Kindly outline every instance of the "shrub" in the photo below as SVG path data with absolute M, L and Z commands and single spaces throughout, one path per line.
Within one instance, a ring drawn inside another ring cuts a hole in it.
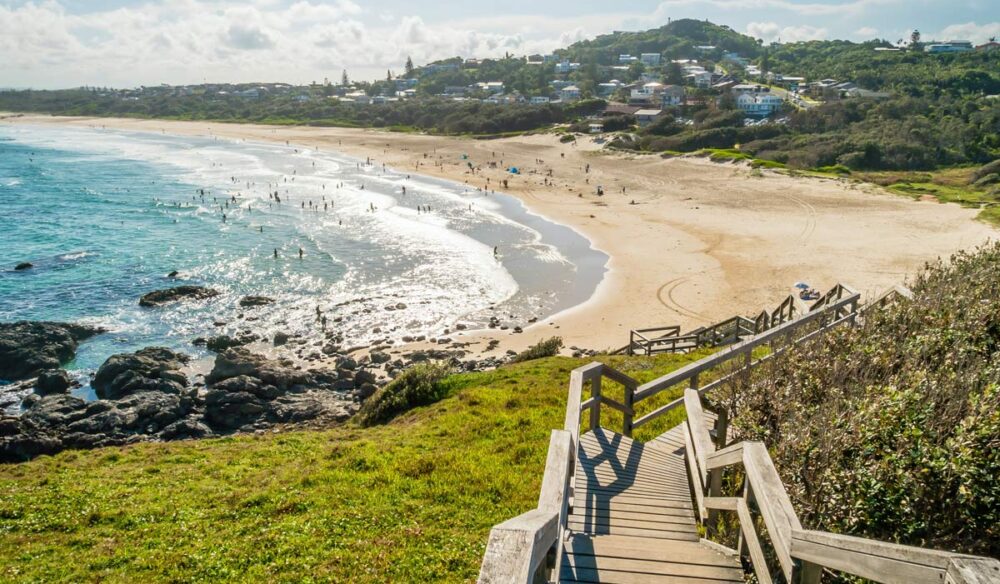
M 1000 244 L 995 243 L 973 252 L 955 254 L 949 264 L 932 264 L 911 285 L 915 299 L 869 313 L 860 326 L 834 329 L 817 341 L 792 348 L 716 395 L 731 412 L 736 438 L 765 441 L 806 528 L 823 529 L 910 544 L 997 556 L 1000 552 L 1000 440 L 1000 303 L 996 302 L 995 282 L 1000 278 Z
M 562 337 L 552 337 L 548 339 L 541 341 L 522 352 L 514 356 L 510 361 L 515 363 L 548 357 L 556 356 L 563 345 Z
M 390 383 L 371 396 L 363 405 L 356 416 L 363 428 L 387 422 L 398 415 L 418 406 L 428 405 L 446 397 L 446 390 L 440 383 L 450 372 L 450 367 L 441 364 L 423 363 L 406 370 Z
M 576 141 L 576 136 L 572 134 L 564 134 L 559 138 L 560 143 L 567 143 Z

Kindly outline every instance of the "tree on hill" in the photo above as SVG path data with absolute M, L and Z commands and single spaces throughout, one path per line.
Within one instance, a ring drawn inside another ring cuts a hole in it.
M 342 72 L 341 81 L 341 85 L 344 86 L 348 86 L 350 83 L 348 73 L 345 68 Z
M 911 32 L 910 38 L 910 44 L 911 48 L 915 49 L 919 49 L 921 45 L 920 41 L 921 39 L 921 33 L 916 29 Z
M 407 78 L 412 78 L 414 71 L 414 65 L 412 60 L 410 56 L 408 56 L 405 63 L 404 68 L 404 76 Z

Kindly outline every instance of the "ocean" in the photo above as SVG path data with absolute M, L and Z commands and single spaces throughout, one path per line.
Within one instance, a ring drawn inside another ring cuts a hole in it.
M 105 130 L 5 124 L 0 127 L 0 322 L 26 319 L 81 322 L 102 325 L 111 331 L 84 343 L 68 368 L 84 385 L 79 394 L 88 396 L 87 379 L 109 355 L 155 345 L 178 349 L 200 358 L 211 355 L 191 342 L 195 338 L 250 330 L 269 340 L 277 330 L 320 340 L 324 334 L 316 316 L 317 306 L 349 346 L 422 335 L 434 337 L 462 322 L 470 330 L 485 327 L 492 316 L 511 327 L 547 317 L 588 300 L 603 276 L 607 258 L 577 232 L 533 214 L 512 196 L 482 192 L 465 185 L 414 175 L 331 152 L 306 150 L 290 145 Z M 181 284 L 206 285 L 223 293 L 215 299 L 148 308 L 137 305 L 141 294 Z M 238 301 L 246 295 L 269 296 L 276 303 L 259 309 L 241 309 Z M 14 271 L 19 262 L 32 262 L 34 269 Z

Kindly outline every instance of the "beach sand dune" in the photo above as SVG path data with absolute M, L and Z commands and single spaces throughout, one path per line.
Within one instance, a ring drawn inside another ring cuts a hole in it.
M 870 296 L 903 281 L 926 262 L 995 238 L 996 230 L 975 220 L 976 210 L 895 196 L 873 186 L 844 181 L 784 176 L 773 172 L 753 173 L 748 166 L 689 157 L 664 159 L 659 156 L 604 152 L 587 136 L 575 144 L 563 144 L 552 134 L 480 140 L 337 128 L 283 127 L 145 120 L 21 117 L 19 122 L 67 124 L 265 141 L 272 140 L 371 158 L 402 171 L 441 177 L 480 187 L 488 185 L 520 198 L 532 211 L 578 230 L 609 256 L 608 273 L 589 302 L 529 327 L 521 335 L 504 332 L 470 333 L 465 337 L 502 339 L 501 350 L 521 348 L 556 333 L 568 344 L 597 349 L 624 346 L 630 328 L 677 324 L 690 328 L 738 315 L 752 315 L 782 299 L 796 281 L 804 281 L 821 290 L 843 281 Z M 483 170 L 470 172 L 467 161 Z M 603 186 L 604 196 L 596 195 L 597 185 Z M 518 167 L 516 176 L 504 168 Z

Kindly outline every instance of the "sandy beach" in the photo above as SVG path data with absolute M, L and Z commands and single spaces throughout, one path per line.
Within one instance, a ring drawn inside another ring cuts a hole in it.
M 590 301 L 527 327 L 522 334 L 488 331 L 463 334 L 460 340 L 484 342 L 494 338 L 501 340 L 500 350 L 519 349 L 555 334 L 563 337 L 566 345 L 605 350 L 626 344 L 630 328 L 678 324 L 688 329 L 740 314 L 748 316 L 772 307 L 800 280 L 822 291 L 840 281 L 871 296 L 915 273 L 924 263 L 982 243 L 996 236 L 996 230 L 974 219 L 978 211 L 932 201 L 916 201 L 851 181 L 792 177 L 774 172 L 753 172 L 748 166 L 690 157 L 673 158 L 605 152 L 588 136 L 564 145 L 552 134 L 480 140 L 341 128 L 285 127 L 149 120 L 7 116 L 2 123 L 60 124 L 256 141 L 279 141 L 371 159 L 402 171 L 439 177 L 513 194 L 536 213 L 573 228 L 610 256 L 607 274 Z M 515 176 L 504 169 L 513 166 L 521 171 Z M 596 195 L 597 185 L 603 186 L 604 196 Z

